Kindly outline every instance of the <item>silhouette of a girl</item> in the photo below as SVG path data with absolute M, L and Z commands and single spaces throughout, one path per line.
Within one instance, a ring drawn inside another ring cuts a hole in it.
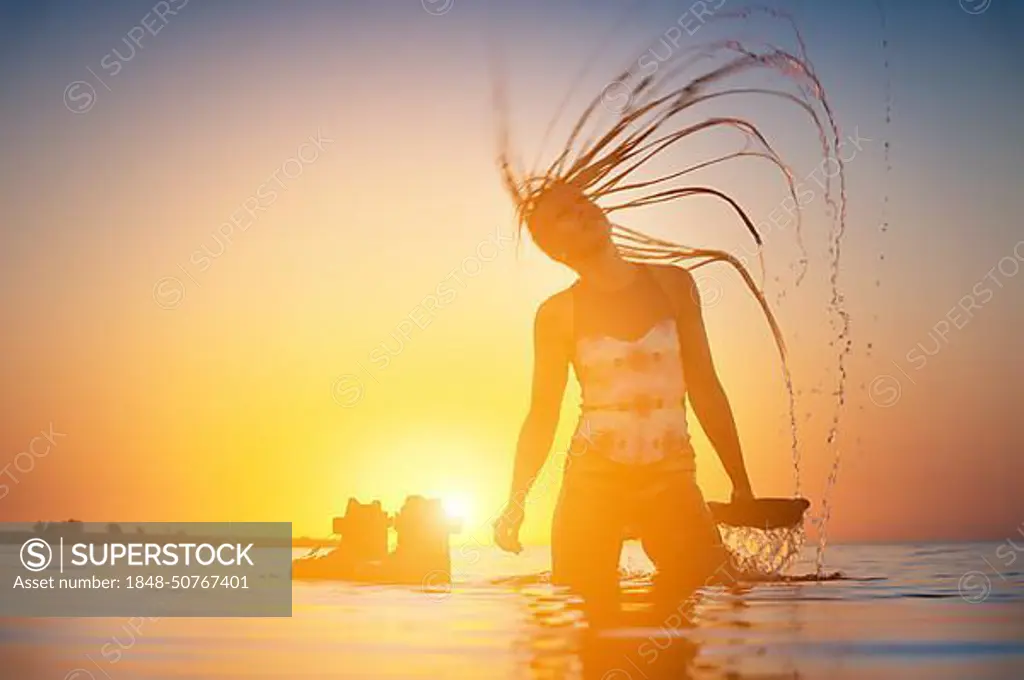
M 817 118 L 802 98 L 779 90 L 720 87 L 731 75 L 763 67 L 791 73 L 800 60 L 777 49 L 758 54 L 729 41 L 707 47 L 698 57 L 726 54 L 726 62 L 677 88 L 667 86 L 681 69 L 666 68 L 641 78 L 634 68 L 621 76 L 618 85 L 633 81 L 628 104 L 607 131 L 581 143 L 584 131 L 603 101 L 600 96 L 587 108 L 555 161 L 542 173 L 525 174 L 514 170 L 504 117 L 499 162 L 505 185 L 515 201 L 517 218 L 545 254 L 577 272 L 577 282 L 540 304 L 535 321 L 535 353 L 531 404 L 519 437 L 509 500 L 495 527 L 495 542 L 504 550 L 518 552 L 524 500 L 551 448 L 570 365 L 581 385 L 582 406 L 554 519 L 552 539 L 552 581 L 570 586 L 592 603 L 615 603 L 618 595 L 618 559 L 626 534 L 638 537 L 656 566 L 655 589 L 674 601 L 702 584 L 728 561 L 719 533 L 695 480 L 694 454 L 687 428 L 686 400 L 692 406 L 733 484 L 733 502 L 742 503 L 753 498 L 731 409 L 713 364 L 701 312 L 700 295 L 690 269 L 716 261 L 731 263 L 760 303 L 785 360 L 783 339 L 762 293 L 739 260 L 722 251 L 687 248 L 611 223 L 609 213 L 696 195 L 710 196 L 728 203 L 761 246 L 761 238 L 743 209 L 729 195 L 704 186 L 672 186 L 673 182 L 707 166 L 745 156 L 765 158 L 783 171 L 793 193 L 791 175 L 756 126 L 739 118 L 710 118 L 672 129 L 682 115 L 703 102 L 726 95 L 756 92 L 790 99 Z M 743 150 L 654 178 L 638 178 L 646 163 L 688 136 L 716 128 L 731 128 L 744 134 L 749 143 Z M 812 84 L 817 82 L 810 71 L 801 72 Z

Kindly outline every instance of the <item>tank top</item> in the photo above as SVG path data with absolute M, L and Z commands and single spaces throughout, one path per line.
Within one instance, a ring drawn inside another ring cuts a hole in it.
M 645 266 L 639 266 L 630 284 L 613 291 L 591 290 L 578 282 L 571 288 L 573 299 L 573 364 L 582 392 L 581 414 L 573 439 L 573 452 L 578 453 L 583 447 L 617 463 L 643 465 L 670 459 L 689 470 L 694 470 L 694 457 L 687 426 L 685 404 L 686 389 L 675 314 L 671 303 L 652 272 Z

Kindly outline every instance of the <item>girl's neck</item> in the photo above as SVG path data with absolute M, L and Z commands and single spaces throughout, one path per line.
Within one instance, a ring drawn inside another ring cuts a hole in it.
M 578 271 L 581 283 L 595 290 L 610 292 L 624 288 L 633 282 L 638 273 L 638 265 L 624 260 L 614 247 L 610 248 L 588 261 L 586 267 L 581 267 Z

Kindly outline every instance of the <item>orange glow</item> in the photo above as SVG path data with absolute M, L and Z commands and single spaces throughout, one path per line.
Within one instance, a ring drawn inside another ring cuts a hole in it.
M 451 519 L 465 523 L 469 521 L 471 517 L 471 507 L 467 499 L 461 495 L 449 495 L 442 498 L 444 509 L 447 516 Z
M 572 275 L 513 238 L 512 205 L 498 178 L 486 59 L 413 8 L 407 20 L 381 16 L 341 41 L 337 22 L 287 19 L 301 49 L 267 58 L 253 32 L 189 18 L 135 64 L 86 116 L 71 115 L 60 103 L 61 81 L 11 99 L 5 182 L 4 286 L 1 383 L 11 386 L 3 417 L 0 470 L 50 424 L 66 436 L 26 474 L 16 470 L 0 506 L 2 519 L 293 521 L 295 534 L 325 535 L 351 495 L 397 512 L 407 494 L 437 495 L 474 536 L 485 536 L 508 491 L 516 440 L 529 400 L 533 314 L 541 301 L 572 282 Z M 1020 321 L 1021 276 L 1000 281 L 991 302 L 918 371 L 903 358 L 1020 238 L 1017 233 L 982 243 L 962 231 L 965 224 L 1015 225 L 1016 173 L 958 168 L 928 125 L 906 131 L 892 177 L 883 168 L 882 102 L 861 105 L 863 84 L 834 67 L 826 79 L 841 91 L 844 135 L 860 124 L 871 141 L 847 167 L 852 206 L 841 281 L 856 331 L 840 443 L 845 454 L 832 537 L 876 538 L 944 531 L 965 536 L 1017 522 L 1018 416 L 1019 361 L 1013 361 Z M 760 309 L 728 265 L 701 268 L 712 352 L 738 425 L 754 489 L 758 495 L 788 495 L 794 490 L 787 399 L 778 358 Z M 800 255 L 793 228 L 766 231 L 766 288 L 788 341 L 797 388 L 804 493 L 818 502 L 833 458 L 825 436 L 832 417 L 837 372 L 828 315 L 828 207 L 815 184 L 816 198 L 805 207 L 803 233 L 811 268 L 798 290 L 790 264 Z M 587 28 L 520 44 L 527 68 L 512 74 L 515 136 L 526 162 L 599 31 Z M 662 211 L 612 213 L 620 223 L 688 244 L 749 253 L 754 246 L 730 209 L 697 198 Z M 750 113 L 802 180 L 820 159 L 815 131 L 797 114 L 738 98 L 726 114 Z M 755 162 L 701 175 L 700 183 L 729 189 L 760 224 L 789 196 L 784 181 Z M 547 541 L 560 473 L 550 462 L 526 508 L 523 541 Z M 709 499 L 727 499 L 729 482 L 692 413 L 699 481 Z M 880 408 L 870 402 L 871 379 L 890 372 L 904 383 L 899 408 Z M 578 414 L 579 391 L 571 377 L 553 451 L 565 452 Z M 916 499 L 923 493 L 964 499 L 945 516 Z M 681 167 L 703 160 L 708 141 L 665 160 Z M 879 240 L 879 209 L 890 192 L 892 230 Z M 620 51 L 589 71 L 617 74 L 626 60 Z M 259 189 L 276 172 L 285 179 L 271 205 Z M 936 195 L 936 186 L 958 186 L 957 196 Z M 323 148 L 300 147 L 319 135 Z M 197 62 L 196 41 L 210 47 Z M 788 287 L 781 305 L 777 277 Z M 56 104 L 32 109 L 45 96 Z

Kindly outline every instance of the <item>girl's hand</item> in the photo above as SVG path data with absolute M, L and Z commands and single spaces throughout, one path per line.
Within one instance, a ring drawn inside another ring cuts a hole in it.
M 524 511 L 520 504 L 511 499 L 505 507 L 501 515 L 494 525 L 494 539 L 497 546 L 504 551 L 517 554 L 523 550 L 519 538 L 519 531 L 524 518 Z
M 754 496 L 751 487 L 748 485 L 734 487 L 731 499 L 732 503 L 748 503 L 754 501 Z

